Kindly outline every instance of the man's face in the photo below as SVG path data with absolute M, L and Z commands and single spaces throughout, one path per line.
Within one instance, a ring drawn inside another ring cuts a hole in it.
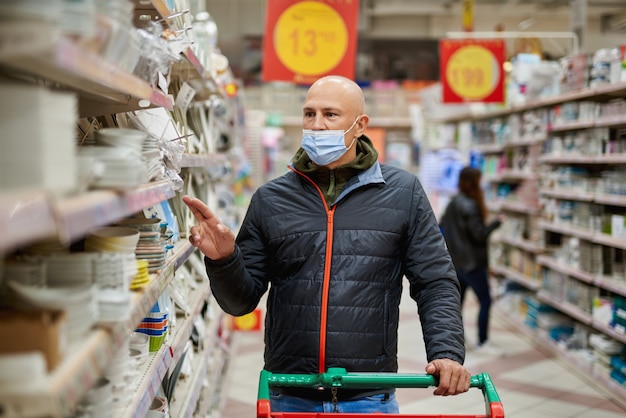
M 327 85 L 311 89 L 307 95 L 305 101 L 303 108 L 303 128 L 314 130 L 348 130 L 358 115 L 351 108 L 348 97 L 342 95 L 340 89 L 331 90 Z

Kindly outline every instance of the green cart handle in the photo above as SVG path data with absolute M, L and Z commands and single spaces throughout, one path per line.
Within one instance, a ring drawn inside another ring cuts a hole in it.
M 369 373 L 348 373 L 344 368 L 329 368 L 326 373 L 316 374 L 276 374 L 262 369 L 260 376 L 258 395 L 258 400 L 270 400 L 270 387 L 294 387 L 317 388 L 381 389 L 388 388 L 423 388 L 434 387 L 438 386 L 438 381 L 434 376 L 427 374 Z M 484 372 L 470 377 L 470 387 L 481 389 L 484 397 L 488 413 L 490 404 L 502 404 L 489 374 Z

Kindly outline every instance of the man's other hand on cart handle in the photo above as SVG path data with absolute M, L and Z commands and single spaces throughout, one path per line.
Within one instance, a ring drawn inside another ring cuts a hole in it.
M 464 366 L 455 361 L 448 359 L 436 359 L 427 364 L 425 372 L 432 375 L 439 379 L 439 384 L 437 388 L 433 393 L 440 396 L 448 396 L 463 393 L 468 391 L 470 387 L 470 380 L 471 374 Z
M 235 251 L 235 235 L 227 226 L 223 224 L 217 216 L 199 199 L 188 196 L 183 196 L 183 202 L 189 207 L 198 224 L 190 228 L 189 240 L 192 245 L 198 249 L 211 260 L 221 260 L 230 257 Z

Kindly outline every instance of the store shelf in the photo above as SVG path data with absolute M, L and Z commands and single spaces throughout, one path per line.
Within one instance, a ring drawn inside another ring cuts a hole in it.
M 538 254 L 544 251 L 544 249 L 536 243 L 532 241 L 520 238 L 515 237 L 503 236 L 499 236 L 497 241 L 523 250 L 531 253 Z
M 172 365 L 176 365 L 180 359 L 184 351 L 185 347 L 191 336 L 193 328 L 193 324 L 202 309 L 204 303 L 207 299 L 210 293 L 209 284 L 208 279 L 196 284 L 199 286 L 195 289 L 188 289 L 189 306 L 191 313 L 185 318 L 178 318 L 177 321 L 183 322 L 177 326 L 178 329 L 175 337 L 171 343 L 172 355 L 173 356 Z
M 600 117 L 594 120 L 572 121 L 558 123 L 553 125 L 550 129 L 551 133 L 567 132 L 570 131 L 595 128 L 610 127 L 620 127 L 626 125 L 626 118 L 622 114 L 617 116 L 608 116 Z
M 626 280 L 624 279 L 620 280 L 608 277 L 602 276 L 596 276 L 595 281 L 596 285 L 615 294 L 619 295 L 626 298 Z
M 626 297 L 626 281 L 622 281 L 600 275 L 595 275 L 564 264 L 548 256 L 539 256 L 537 259 L 537 263 L 550 269 L 575 278 L 581 281 L 598 287 L 619 295 Z
M 608 154 L 597 156 L 573 155 L 554 155 L 546 154 L 538 158 L 538 162 L 546 164 L 598 164 L 626 164 L 626 154 Z
M 121 342 L 125 341 L 136 326 L 151 308 L 163 290 L 172 280 L 176 265 L 180 265 L 189 255 L 188 248 L 193 246 L 187 243 L 180 243 L 161 272 L 153 275 L 150 283 L 134 294 L 130 317 L 126 320 L 112 324 L 106 328 L 97 328 L 87 334 L 84 339 L 77 340 L 67 351 L 62 362 L 48 377 L 45 387 L 40 391 L 31 390 L 11 393 L 0 393 L 0 415 L 4 418 L 18 418 L 68 415 L 74 407 L 104 372 L 106 366 Z M 159 358 L 155 365 L 159 371 L 166 359 Z
M 536 262 L 541 265 L 549 268 L 552 270 L 568 275 L 588 284 L 592 284 L 595 282 L 594 275 L 590 273 L 585 272 L 571 266 L 565 265 L 550 257 L 544 256 L 538 256 Z
M 212 95 L 225 96 L 220 84 L 214 78 L 212 73 L 203 66 L 191 47 L 186 47 L 181 53 L 181 59 L 172 63 L 172 67 L 170 71 L 170 77 L 186 81 L 195 91 L 194 100 L 208 100 Z M 135 7 L 135 21 L 139 15 L 150 16 L 152 21 L 158 20 L 163 21 L 166 25 L 171 23 L 170 16 L 177 15 L 179 11 L 169 9 L 167 3 L 162 0 L 133 0 Z M 171 29 L 174 31 L 184 28 L 172 27 Z
M 0 252 L 6 251 L 44 239 L 56 238 L 62 242 L 69 242 L 84 237 L 92 228 L 109 224 L 117 220 L 134 214 L 146 208 L 175 196 L 175 192 L 167 180 L 148 184 L 124 191 L 107 190 L 93 191 L 71 197 L 59 198 L 42 191 L 18 192 L 8 192 L 0 195 L 0 231 L 3 237 L 0 247 Z
M 101 375 L 106 359 L 110 358 L 110 353 L 108 349 L 108 334 L 103 330 L 97 330 L 89 334 L 85 338 L 75 342 L 67 348 L 62 361 L 52 373 L 48 375 L 44 386 L 41 390 L 35 389 L 26 389 L 22 387 L 12 388 L 5 388 L 0 394 L 0 416 L 7 418 L 38 417 L 45 416 L 61 416 L 68 413 L 72 408 L 95 382 L 97 377 Z
M 611 205 L 612 206 L 626 207 L 626 196 L 622 195 L 609 194 L 599 193 L 594 193 L 593 201 L 599 204 Z
M 187 154 L 182 155 L 181 167 L 185 167 L 189 168 L 196 167 L 223 166 L 226 164 L 229 164 L 229 160 L 225 155 L 221 154 Z
M 533 134 L 527 134 L 517 140 L 509 141 L 504 144 L 505 148 L 511 148 L 529 146 L 540 144 L 544 142 L 547 137 L 546 133 L 537 133 Z
M 144 185 L 139 187 L 122 191 L 109 190 L 93 191 L 70 198 L 64 200 L 55 205 L 54 210 L 57 218 L 59 235 L 64 240 L 74 240 L 85 235 L 91 228 L 108 224 L 122 218 L 132 215 L 160 202 L 176 196 L 169 181 L 161 181 Z
M 553 355 L 584 380 L 590 383 L 592 386 L 605 393 L 608 398 L 613 400 L 626 409 L 626 387 L 620 385 L 605 374 L 598 371 L 591 363 L 581 360 L 580 356 L 566 350 L 542 333 L 527 326 L 523 322 L 517 315 L 512 314 L 500 306 L 496 305 L 494 311 L 512 327 L 518 330 L 535 344 Z
M 500 174 L 501 181 L 515 181 L 532 180 L 536 180 L 536 173 L 532 172 L 510 169 L 503 169 Z
M 504 151 L 506 145 L 504 144 L 474 144 L 476 145 L 472 145 L 472 150 L 479 152 L 483 154 L 495 154 L 500 153 Z
M 581 191 L 565 189 L 539 189 L 539 194 L 543 196 L 563 200 L 572 200 L 586 202 L 592 202 L 594 199 L 594 194 L 592 193 Z
M 477 121 L 503 117 L 511 114 L 524 112 L 530 110 L 534 110 L 538 108 L 543 108 L 565 103 L 591 99 L 599 101 L 603 101 L 626 96 L 626 81 L 621 83 L 607 84 L 583 89 L 579 91 L 564 93 L 552 96 L 530 100 L 522 104 L 510 105 L 509 107 L 490 110 L 469 111 L 460 115 L 456 115 L 452 118 L 446 119 L 436 120 L 437 122 L 446 123 L 456 123 L 464 121 Z
M 220 346 L 219 330 L 223 319 L 223 314 L 220 308 L 216 306 L 216 302 L 212 298 L 213 304 L 209 305 L 205 322 L 207 324 L 205 337 L 200 345 L 200 352 L 194 352 L 193 375 L 184 380 L 180 379 L 175 392 L 173 401 L 170 405 L 170 417 L 175 418 L 197 416 L 205 416 L 202 411 L 197 411 L 197 407 L 201 409 L 200 403 L 203 397 L 212 396 L 214 389 L 213 385 L 220 383 L 221 373 L 215 373 L 215 361 L 224 362 L 227 354 Z
M 129 403 L 124 412 L 116 411 L 116 417 L 121 417 L 144 418 L 149 410 L 153 400 L 161 387 L 162 381 L 166 375 L 172 360 L 170 347 L 164 344 L 156 353 L 150 355 L 148 360 L 144 366 L 139 372 L 140 376 L 139 381 L 134 388 L 134 397 Z
M 525 214 L 533 216 L 537 216 L 541 212 L 541 208 L 531 206 L 525 202 L 503 199 L 500 203 L 501 210 L 503 210 Z
M 15 22 L 4 22 L 0 29 L 0 37 L 3 41 L 0 45 L 0 64 L 34 77 L 62 85 L 78 92 L 80 95 L 103 104 L 120 106 L 120 112 L 131 108 L 136 109 L 152 106 L 160 106 L 169 109 L 173 107 L 172 99 L 166 93 L 154 88 L 147 82 L 132 74 L 119 69 L 115 64 L 107 61 L 69 38 L 60 35 L 58 30 L 51 26 L 34 22 L 17 21 Z M 40 39 L 49 39 L 48 45 L 42 45 Z M 23 36 L 24 32 L 32 32 L 30 36 Z
M 536 295 L 537 299 L 549 305 L 581 323 L 591 327 L 596 330 L 626 345 L 626 334 L 617 331 L 607 325 L 599 323 L 593 319 L 590 315 L 579 308 L 566 302 L 560 301 L 554 298 L 545 292 L 539 291 Z
M 616 248 L 626 249 L 626 239 L 615 237 L 599 232 L 592 231 L 570 225 L 566 223 L 553 223 L 546 221 L 539 221 L 538 226 L 542 229 L 558 233 L 565 235 L 574 236 L 594 243 Z
M 622 195 L 599 193 L 594 193 L 582 191 L 563 189 L 540 189 L 539 193 L 544 196 L 562 200 L 566 200 L 590 202 L 607 205 L 622 207 L 626 207 L 626 196 Z
M 541 142 L 551 139 L 556 139 L 571 132 L 582 131 L 598 128 L 611 128 L 611 133 L 626 126 L 626 115 L 617 115 L 584 120 L 560 122 L 548 127 L 548 132 L 527 137 L 516 143 L 511 141 L 497 146 L 480 144 L 471 148 L 489 154 L 491 164 L 500 157 L 515 161 L 515 146 L 537 146 L 532 150 L 539 151 L 538 157 L 533 152 L 528 155 L 533 164 L 542 164 L 527 177 L 504 171 L 494 175 L 485 173 L 483 177 L 489 187 L 495 190 L 496 183 L 526 181 L 524 191 L 530 194 L 535 192 L 542 198 L 589 203 L 626 208 L 626 196 L 611 195 L 594 190 L 589 191 L 559 188 L 537 188 L 545 171 L 571 165 L 594 166 L 594 170 L 614 170 L 618 172 L 626 165 L 626 154 L 590 154 L 580 149 L 576 153 L 540 154 Z M 610 277 L 586 272 L 567 264 L 558 262 L 555 258 L 544 254 L 545 249 L 531 243 L 520 242 L 510 237 L 494 237 L 492 244 L 503 244 L 525 252 L 523 260 L 554 272 L 555 278 L 547 276 L 535 281 L 522 273 L 528 266 L 524 263 L 515 263 L 510 266 L 493 265 L 490 269 L 491 273 L 499 277 L 504 277 L 525 287 L 539 300 L 553 307 L 576 322 L 586 325 L 589 329 L 626 344 L 626 335 L 620 330 L 594 320 L 586 304 L 592 302 L 585 299 L 578 308 L 573 301 L 569 304 L 561 294 L 568 294 L 569 288 L 564 288 L 557 276 L 568 276 L 567 282 L 573 284 L 579 281 L 594 294 L 611 294 L 624 296 L 626 291 L 626 280 L 622 277 Z M 483 132 L 493 124 L 504 133 L 507 125 L 512 139 L 527 130 L 542 130 L 546 124 L 537 122 L 550 114 L 554 107 L 561 104 L 583 101 L 602 103 L 617 98 L 623 101 L 626 96 L 626 81 L 622 83 L 592 87 L 579 91 L 542 98 L 506 108 L 476 112 L 469 111 L 464 115 L 457 115 L 443 122 L 456 123 L 482 121 L 476 125 L 475 132 Z M 543 237 L 546 242 L 551 242 L 549 233 L 561 234 L 565 237 L 573 237 L 602 246 L 626 250 L 626 240 L 585 227 L 578 227 L 574 224 L 551 218 L 547 212 L 542 220 L 543 208 L 539 207 L 523 212 L 523 206 L 516 208 L 506 201 L 493 201 L 488 202 L 489 209 L 509 210 L 522 209 L 519 211 L 540 219 L 527 222 L 524 227 L 529 230 L 529 235 Z M 542 336 L 544 344 L 561 353 L 574 368 L 597 382 L 622 404 L 626 406 L 626 390 L 607 375 L 602 375 L 549 340 L 547 334 Z M 523 120 L 523 112 L 532 112 L 533 119 L 526 124 Z M 519 324 L 519 328 L 529 330 L 528 326 Z M 475 140 L 484 141 L 485 134 Z M 617 213 L 612 208 L 606 212 Z M 553 292 L 546 291 L 553 287 Z
M 17 191 L 0 193 L 0 235 L 2 239 L 0 243 L 0 254 L 34 241 L 56 236 L 57 228 L 54 210 L 49 196 L 39 191 Z
M 532 291 L 537 291 L 541 286 L 538 280 L 529 276 L 524 275 L 518 271 L 506 266 L 498 265 L 494 265 L 490 267 L 491 273 L 497 275 L 504 276 L 505 278 L 517 283 Z
M 208 369 L 208 352 L 203 351 L 195 353 L 191 368 L 194 372 L 192 376 L 188 377 L 184 380 L 179 378 L 173 402 L 170 402 L 170 411 L 169 416 L 172 418 L 191 418 L 197 406 L 201 394 L 201 390 L 203 381 L 206 377 Z
M 549 129 L 549 133 L 555 133 L 566 132 L 576 130 L 587 129 L 595 127 L 594 121 L 590 120 L 586 120 L 582 121 L 573 121 L 563 122 L 556 124 L 552 125 Z
M 543 302 L 564 313 L 570 317 L 576 319 L 577 321 L 589 326 L 591 326 L 592 322 L 591 315 L 574 305 L 558 300 L 544 291 L 541 290 L 536 293 L 536 297 L 539 301 Z

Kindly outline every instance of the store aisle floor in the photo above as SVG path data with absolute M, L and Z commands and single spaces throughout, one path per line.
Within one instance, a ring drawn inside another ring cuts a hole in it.
M 506 418 L 577 418 L 581 417 L 598 418 L 624 418 L 626 411 L 608 399 L 607 394 L 600 391 L 552 356 L 539 350 L 524 336 L 499 317 L 496 311 L 492 316 L 491 334 L 490 339 L 507 354 L 502 357 L 495 357 L 471 351 L 467 352 L 466 365 L 473 374 L 488 372 L 495 384 L 503 404 Z M 255 405 L 257 395 L 258 373 L 262 369 L 263 337 L 261 332 L 251 333 L 237 333 L 231 365 L 227 400 L 223 418 L 239 418 L 254 417 L 256 412 Z M 397 396 L 402 414 L 484 414 L 484 405 L 480 391 L 473 389 L 468 393 L 453 397 L 434 397 L 431 389 L 398 389 Z M 399 371 L 405 373 L 423 373 L 426 364 L 419 320 L 416 313 L 416 306 L 405 291 L 401 307 L 401 317 L 399 333 Z M 469 296 L 464 310 L 466 331 L 469 341 L 476 334 L 475 317 L 477 305 L 475 299 Z

